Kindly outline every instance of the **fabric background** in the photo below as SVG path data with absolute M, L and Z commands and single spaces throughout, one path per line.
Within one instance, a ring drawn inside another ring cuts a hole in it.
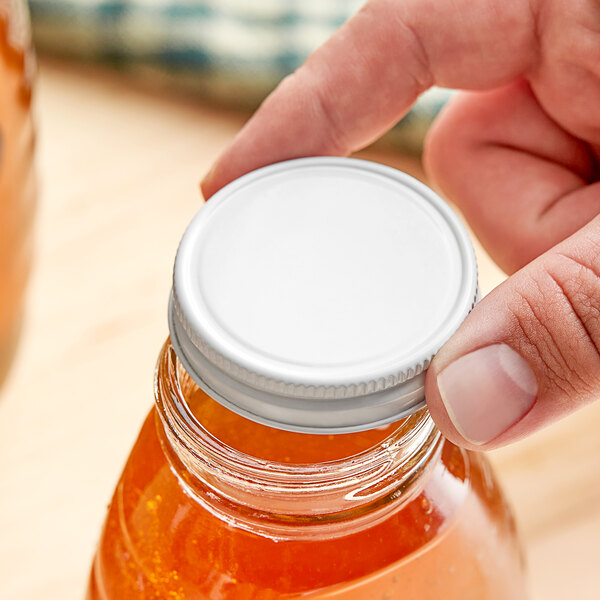
M 38 52 L 73 57 L 82 60 L 104 62 L 131 73 L 226 105 L 254 109 L 282 78 L 297 68 L 309 54 L 363 4 L 363 0 L 30 0 L 34 38 Z M 434 88 L 426 93 L 388 137 L 406 150 L 419 151 L 426 129 L 452 92 Z

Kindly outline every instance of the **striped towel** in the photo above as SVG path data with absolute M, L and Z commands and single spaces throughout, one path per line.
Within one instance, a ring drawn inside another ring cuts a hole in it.
M 255 108 L 282 78 L 297 68 L 309 54 L 363 4 L 365 0 L 30 0 L 34 37 L 39 54 L 46 52 L 83 59 L 107 62 L 131 72 L 230 106 Z M 391 133 L 393 140 L 405 149 L 419 151 L 427 128 L 450 94 L 449 90 L 433 89 L 424 95 L 413 109 Z

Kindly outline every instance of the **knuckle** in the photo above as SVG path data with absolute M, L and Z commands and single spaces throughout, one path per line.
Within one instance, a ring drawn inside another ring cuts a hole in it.
M 598 352 L 600 352 L 600 252 L 594 251 L 589 261 L 562 253 L 557 254 L 557 267 L 549 269 L 549 273 L 568 301 L 574 314 L 578 319 L 581 326 Z
M 600 387 L 600 277 L 597 271 L 586 264 L 564 254 L 556 254 L 533 276 L 516 289 L 508 307 L 514 318 L 515 337 L 522 353 L 529 357 L 543 375 L 543 384 L 568 396 L 593 395 Z
M 320 119 L 328 130 L 331 147 L 329 150 L 332 154 L 340 154 L 344 155 L 353 149 L 347 138 L 347 134 L 343 126 L 336 107 L 336 103 L 333 97 L 321 87 L 314 88 L 314 101 L 317 113 L 320 115 Z
M 318 140 L 319 147 L 312 150 L 322 154 L 344 155 L 351 151 L 348 135 L 343 123 L 338 106 L 340 100 L 328 84 L 326 74 L 314 67 L 308 61 L 297 70 L 282 81 L 279 85 L 284 100 L 288 105 L 299 107 L 299 111 L 310 115 L 316 131 L 319 133 Z M 281 103 L 282 97 L 277 99 Z
M 536 365 L 536 371 L 543 373 L 542 385 L 555 388 L 570 395 L 576 391 L 570 371 L 568 358 L 564 357 L 557 335 L 547 317 L 547 310 L 545 306 L 540 306 L 536 300 L 531 300 L 529 295 L 516 293 L 509 306 L 515 325 L 513 333 L 518 351 L 529 359 L 531 363 Z

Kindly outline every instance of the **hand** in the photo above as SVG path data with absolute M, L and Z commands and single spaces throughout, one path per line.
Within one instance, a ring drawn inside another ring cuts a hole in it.
M 346 155 L 372 142 L 403 116 L 420 93 L 432 85 L 470 90 L 457 96 L 438 118 L 427 139 L 424 158 L 427 170 L 449 199 L 457 203 L 493 258 L 512 276 L 481 301 L 450 341 L 440 351 L 427 372 L 426 391 L 430 412 L 443 433 L 454 442 L 470 448 L 492 448 L 508 443 L 600 396 L 600 122 L 600 4 L 594 0 L 372 0 L 270 95 L 217 162 L 201 186 L 206 197 L 241 174 L 273 162 L 309 155 Z

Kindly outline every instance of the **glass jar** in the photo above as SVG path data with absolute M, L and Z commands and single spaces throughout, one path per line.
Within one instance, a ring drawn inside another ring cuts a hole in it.
M 516 536 L 514 522 L 484 456 L 459 449 L 441 437 L 425 408 L 398 423 L 369 432 L 324 436 L 278 431 L 266 450 L 264 440 L 270 429 L 228 411 L 206 396 L 183 369 L 169 341 L 159 356 L 155 385 L 156 407 L 146 420 L 113 497 L 92 572 L 87 600 L 196 599 L 248 599 L 301 598 L 359 600 L 440 600 L 518 600 L 525 597 L 523 561 Z M 330 459 L 326 462 L 313 461 L 320 454 Z M 311 463 L 296 462 L 308 457 Z M 214 435 L 217 430 L 227 442 Z
M 35 188 L 33 169 L 34 140 L 31 110 L 32 75 L 34 68 L 34 59 L 30 39 L 29 19 L 25 2 L 21 0 L 0 0 L 0 283 L 0 385 L 4 379 L 14 354 L 21 322 L 25 287 L 30 267 L 32 248 L 32 219 L 34 210 Z
M 524 596 L 523 562 L 510 514 L 484 457 L 461 450 L 442 439 L 425 407 L 424 373 L 433 355 L 470 312 L 477 295 L 477 269 L 467 232 L 445 203 L 422 184 L 390 168 L 351 159 L 315 158 L 281 163 L 247 175 L 219 191 L 191 222 L 177 252 L 169 311 L 170 337 L 159 358 L 155 384 L 156 410 L 148 417 L 116 489 L 93 568 L 88 600 L 178 599 L 253 600 L 304 598 L 359 600 L 521 600 Z

